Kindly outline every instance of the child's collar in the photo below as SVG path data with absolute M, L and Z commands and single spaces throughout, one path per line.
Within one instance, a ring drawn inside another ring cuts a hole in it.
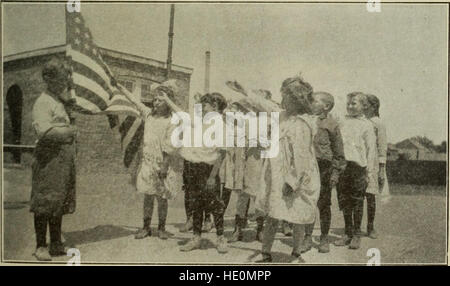
M 352 118 L 359 119 L 366 118 L 363 114 L 356 116 L 351 116 L 347 114 L 346 117 L 347 118 Z

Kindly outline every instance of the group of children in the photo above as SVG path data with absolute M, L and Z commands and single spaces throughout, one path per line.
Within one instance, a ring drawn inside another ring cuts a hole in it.
M 152 235 L 150 226 L 155 199 L 158 204 L 158 238 L 169 239 L 165 224 L 168 212 L 168 200 L 174 197 L 179 191 L 184 190 L 187 221 L 181 231 L 193 230 L 193 237 L 179 250 L 188 251 L 200 248 L 202 231 L 212 215 L 217 235 L 217 249 L 220 254 L 228 252 L 227 243 L 242 240 L 250 201 L 254 200 L 257 225 L 256 239 L 262 242 L 262 257 L 256 262 L 272 262 L 271 251 L 279 221 L 283 221 L 283 226 L 292 230 L 294 261 L 302 261 L 301 254 L 313 247 L 312 235 L 318 208 L 321 232 L 319 252 L 324 253 L 329 252 L 328 234 L 331 222 L 331 190 L 336 187 L 339 207 L 344 216 L 345 234 L 335 242 L 336 246 L 348 245 L 352 249 L 360 248 L 361 226 L 363 215 L 364 198 L 367 198 L 368 212 L 367 232 L 369 237 L 376 238 L 374 226 L 375 210 L 375 195 L 385 186 L 386 138 L 385 129 L 379 118 L 378 112 L 380 105 L 377 96 L 356 92 L 347 95 L 347 115 L 338 121 L 329 115 L 334 106 L 334 97 L 327 92 L 314 92 L 310 84 L 298 76 L 284 80 L 281 89 L 282 100 L 280 107 L 267 98 L 249 98 L 229 103 L 221 93 L 207 93 L 198 100 L 204 115 L 212 111 L 224 116 L 226 111 L 279 111 L 279 154 L 272 158 L 261 158 L 262 147 L 175 147 L 170 140 L 175 127 L 170 119 L 182 110 L 173 102 L 178 91 L 177 82 L 172 79 L 155 87 L 153 98 L 137 98 L 118 83 L 114 83 L 136 107 L 145 123 L 141 160 L 136 179 L 137 192 L 144 193 L 143 226 L 134 237 L 140 239 Z M 45 150 L 59 146 L 72 146 L 74 133 L 70 129 L 70 121 L 64 113 L 56 119 L 54 113 L 40 102 L 47 98 L 58 101 L 66 86 L 54 89 L 55 81 L 68 80 L 64 68 L 53 65 L 54 74 L 63 73 L 51 81 L 46 80 L 49 90 L 38 99 L 33 112 L 33 123 Z M 74 184 L 74 174 L 70 164 L 61 186 L 53 186 L 61 189 L 50 208 L 41 208 L 49 202 L 46 187 L 39 185 L 45 172 L 37 169 L 33 173 L 33 187 L 32 210 L 35 214 L 35 226 L 38 243 L 36 257 L 40 260 L 49 260 L 51 256 L 46 253 L 45 236 L 39 218 L 44 217 L 52 223 L 52 218 L 71 212 L 66 210 L 71 192 L 65 190 Z M 237 201 L 234 232 L 228 240 L 224 237 L 224 214 L 233 191 L 237 194 Z M 62 254 L 60 238 L 55 233 L 55 254 Z M 38 163 L 48 159 L 49 153 L 42 159 L 36 158 Z M 41 109 L 50 114 L 38 117 Z M 59 156 L 66 156 L 62 150 Z
M 164 192 L 172 192 L 184 189 L 187 209 L 187 221 L 182 231 L 193 229 L 194 236 L 179 250 L 190 251 L 201 247 L 202 226 L 209 213 L 213 215 L 217 236 L 217 249 L 220 254 L 228 252 L 227 241 L 224 236 L 224 214 L 229 202 L 231 193 L 236 192 L 238 198 L 236 208 L 235 229 L 228 242 L 242 241 L 250 201 L 254 197 L 257 223 L 256 239 L 262 242 L 262 257 L 259 262 L 272 262 L 270 253 L 279 221 L 283 221 L 283 228 L 292 228 L 293 246 L 292 256 L 301 261 L 301 254 L 311 249 L 313 245 L 312 236 L 318 207 L 319 212 L 321 235 L 318 250 L 322 253 L 330 252 L 328 235 L 331 223 L 331 191 L 336 186 L 339 206 L 344 215 L 345 235 L 334 243 L 338 246 L 348 245 L 352 249 L 359 249 L 364 198 L 367 198 L 368 212 L 367 235 L 373 239 L 377 236 L 374 228 L 375 206 L 375 196 L 384 184 L 385 178 L 386 137 L 384 128 L 378 117 L 379 101 L 377 97 L 359 92 L 350 93 L 347 97 L 347 115 L 338 121 L 329 115 L 334 106 L 334 96 L 325 92 L 314 92 L 311 86 L 300 77 L 286 79 L 281 86 L 282 102 L 277 111 L 281 111 L 280 121 L 279 154 L 273 158 L 265 159 L 260 158 L 261 146 L 223 148 L 217 147 L 175 148 L 167 146 L 173 126 L 168 121 L 170 113 L 182 111 L 173 101 L 175 83 L 160 85 L 154 113 L 142 113 L 151 134 L 148 139 L 144 139 L 144 154 L 158 153 L 160 161 L 143 157 L 143 167 L 146 160 L 153 163 L 153 176 L 165 187 Z M 200 98 L 204 115 L 212 111 L 223 115 L 227 111 L 243 112 L 256 111 L 270 111 L 265 104 L 252 105 L 252 100 L 228 103 L 220 93 L 207 93 Z M 148 184 L 146 188 L 159 198 L 160 207 L 166 210 L 160 218 L 159 236 L 165 239 L 164 221 L 167 214 L 167 196 L 155 194 L 155 186 Z M 142 238 L 150 234 L 148 207 L 144 207 L 144 226 L 135 237 Z M 166 123 L 158 122 L 157 106 L 161 103 L 165 106 Z M 125 91 L 130 100 L 139 107 L 142 103 Z M 161 168 L 159 162 L 175 162 L 177 167 L 170 169 L 170 163 Z M 141 168 L 139 178 L 152 176 Z M 178 175 L 170 177 L 167 170 L 172 170 Z M 155 141 L 158 146 L 150 144 L 146 140 Z

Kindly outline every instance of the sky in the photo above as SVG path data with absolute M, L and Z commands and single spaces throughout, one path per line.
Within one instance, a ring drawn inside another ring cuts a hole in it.
M 228 80 L 237 80 L 248 89 L 261 88 L 270 90 L 276 100 L 280 100 L 279 90 L 283 79 L 300 74 L 312 85 L 315 91 L 327 91 L 334 95 L 336 104 L 332 115 L 344 116 L 346 94 L 353 91 L 361 91 L 377 95 L 381 102 L 380 115 L 387 127 L 388 141 L 394 143 L 413 136 L 427 136 L 437 144 L 447 139 L 448 86 L 447 81 L 448 5 L 403 5 L 382 4 L 381 13 L 368 13 L 365 4 L 177 4 L 175 8 L 173 63 L 194 69 L 191 80 L 191 94 L 204 91 L 205 50 L 211 52 L 211 90 L 228 94 L 230 90 L 223 84 Z M 170 4 L 107 4 L 81 3 L 81 11 L 98 46 L 165 61 L 167 54 Z M 9 4 L 3 4 L 3 54 L 7 55 L 65 43 L 64 4 Z

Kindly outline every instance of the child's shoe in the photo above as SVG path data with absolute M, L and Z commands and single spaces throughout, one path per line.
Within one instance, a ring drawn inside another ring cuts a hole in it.
M 38 247 L 33 255 L 37 258 L 38 261 L 51 261 L 52 259 L 47 248 L 48 247 Z
M 189 231 L 193 229 L 193 221 L 192 217 L 190 217 L 185 224 L 186 225 L 184 225 L 180 228 L 180 232 L 184 233 Z
M 307 235 L 305 236 L 300 249 L 301 253 L 304 253 L 310 250 L 311 250 L 313 244 L 312 240 L 312 236 L 311 235 Z
M 292 230 L 288 222 L 284 222 L 283 220 L 282 228 L 283 234 L 286 236 L 292 236 Z
M 148 236 L 151 236 L 151 229 L 149 228 L 144 228 L 140 229 L 135 235 L 134 238 L 137 239 L 142 239 Z
M 349 246 L 349 249 L 355 249 L 355 250 L 360 248 L 360 236 L 358 235 L 354 235 Z
M 52 256 L 66 256 L 69 248 L 64 245 L 64 244 L 60 242 L 58 243 L 51 243 L 49 249 L 49 254 Z
M 243 237 L 242 231 L 243 219 L 242 219 L 237 215 L 236 214 L 235 221 L 235 228 L 233 233 L 232 234 L 232 235 L 228 241 L 230 243 L 236 242 L 238 241 L 242 241 Z
M 262 257 L 263 258 L 255 261 L 253 262 L 257 263 L 271 263 L 272 261 L 272 257 L 270 253 L 261 253 Z
M 210 219 L 206 219 L 203 224 L 203 225 L 202 231 L 205 232 L 209 232 L 211 231 L 213 227 L 212 223 Z
M 218 253 L 223 254 L 228 252 L 228 248 L 226 239 L 225 238 L 223 235 L 221 235 L 217 237 L 217 249 Z
M 257 229 L 256 234 L 256 240 L 260 242 L 264 241 L 263 240 L 263 231 L 259 229 Z
M 256 218 L 257 225 L 256 232 L 256 240 L 260 242 L 264 241 L 263 240 L 263 234 L 264 218 L 259 216 L 259 217 Z
M 162 229 L 161 229 L 159 230 L 158 231 L 158 237 L 163 240 L 167 240 L 170 236 L 170 235 L 166 230 Z
M 244 229 L 248 227 L 248 218 L 243 218 L 242 221 L 242 228 L 244 228 Z
M 318 249 L 319 253 L 328 253 L 330 251 L 329 246 L 328 236 L 321 236 L 320 241 L 320 243 Z
M 185 251 L 183 252 L 191 251 L 197 249 L 199 249 L 201 246 L 201 237 L 197 235 L 196 235 L 191 239 L 184 245 L 180 247 L 180 251 Z
M 302 257 L 301 254 L 294 252 L 292 252 L 291 256 L 293 257 L 293 261 L 292 259 L 291 263 L 296 264 L 301 263 L 305 263 L 305 261 Z
M 344 235 L 344 236 L 334 242 L 334 245 L 337 246 L 345 246 L 350 244 L 352 239 L 352 238 L 347 235 Z
M 368 230 L 367 232 L 367 236 L 372 239 L 377 239 L 378 237 L 378 235 L 376 231 L 374 230 L 376 229 L 371 229 L 373 230 Z

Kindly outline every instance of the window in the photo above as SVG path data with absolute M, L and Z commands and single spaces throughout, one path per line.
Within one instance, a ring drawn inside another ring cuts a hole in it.
M 119 80 L 118 83 L 124 86 L 128 91 L 132 92 L 133 90 L 133 82 L 128 80 Z

